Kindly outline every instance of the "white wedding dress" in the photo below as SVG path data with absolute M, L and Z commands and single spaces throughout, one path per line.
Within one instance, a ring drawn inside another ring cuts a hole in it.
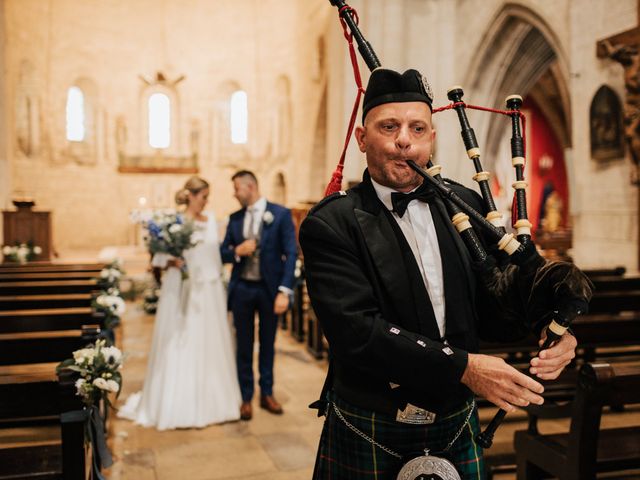
M 189 278 L 183 281 L 181 271 L 173 267 L 167 269 L 164 274 L 154 327 L 153 338 L 143 390 L 130 396 L 118 412 L 118 416 L 130 419 L 144 426 L 153 426 L 160 430 L 180 428 L 199 427 L 238 419 L 241 400 L 236 371 L 235 354 L 227 314 L 225 290 L 222 281 L 222 265 L 219 253 L 217 228 L 214 216 L 210 214 L 206 222 L 196 221 L 196 229 L 192 238 L 199 241 L 196 246 L 184 252 Z M 156 256 L 153 263 L 166 265 L 167 256 Z

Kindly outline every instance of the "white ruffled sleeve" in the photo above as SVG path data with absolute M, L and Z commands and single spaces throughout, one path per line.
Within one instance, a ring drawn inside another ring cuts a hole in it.
M 151 262 L 152 267 L 156 267 L 161 268 L 163 269 L 167 267 L 168 261 L 173 257 L 167 253 L 157 253 L 153 255 Z

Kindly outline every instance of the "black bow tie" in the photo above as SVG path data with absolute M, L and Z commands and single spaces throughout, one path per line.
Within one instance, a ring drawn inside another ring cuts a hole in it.
M 419 188 L 412 192 L 406 193 L 395 192 L 391 194 L 391 200 L 394 212 L 398 214 L 399 217 L 402 217 L 406 211 L 409 203 L 413 200 L 418 200 L 429 203 L 435 198 L 435 191 L 431 189 L 427 188 L 427 186 L 423 184 Z

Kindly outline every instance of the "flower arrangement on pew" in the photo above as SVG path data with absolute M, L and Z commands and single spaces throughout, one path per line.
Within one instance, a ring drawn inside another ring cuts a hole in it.
M 155 284 L 144 290 L 143 298 L 143 310 L 148 314 L 155 314 L 157 309 L 157 305 L 159 298 L 160 288 Z
M 107 346 L 105 340 L 99 339 L 94 343 L 82 349 L 73 352 L 73 357 L 60 363 L 55 370 L 59 374 L 66 369 L 80 374 L 75 383 L 76 393 L 81 399 L 85 407 L 83 411 L 76 412 L 84 414 L 86 442 L 91 444 L 93 461 L 93 478 L 101 479 L 105 478 L 100 474 L 102 467 L 110 467 L 113 462 L 111 455 L 106 444 L 105 433 L 105 425 L 108 408 L 114 408 L 109 396 L 112 392 L 118 398 L 122 384 L 122 376 L 120 372 L 123 360 L 123 356 L 120 350 L 113 346 Z M 105 408 L 102 415 L 100 407 Z
M 35 245 L 31 242 L 21 243 L 17 242 L 14 246 L 6 245 L 2 247 L 2 251 L 5 261 L 13 262 L 23 264 L 33 260 L 42 253 L 41 247 Z
M 119 289 L 120 285 L 120 279 L 124 276 L 125 272 L 122 267 L 122 263 L 120 259 L 115 259 L 104 267 L 101 271 L 98 281 L 98 285 L 104 290 L 109 290 L 107 289 L 114 288 Z
M 87 347 L 73 352 L 73 358 L 61 362 L 56 369 L 58 373 L 65 369 L 71 370 L 79 373 L 80 377 L 75 383 L 77 395 L 81 397 L 84 404 L 88 407 L 98 405 L 100 401 L 104 401 L 108 406 L 112 406 L 108 396 L 109 393 L 115 393 L 117 399 L 122 383 L 122 377 L 120 371 L 123 358 L 121 351 L 116 346 L 107 346 L 104 339 L 100 339 Z
M 197 242 L 192 238 L 195 228 L 194 222 L 186 219 L 180 214 L 174 213 L 158 212 L 149 220 L 143 224 L 147 230 L 148 234 L 145 239 L 149 251 L 151 255 L 164 254 L 176 258 L 181 258 L 185 250 L 196 245 Z M 188 277 L 186 266 L 182 269 L 183 279 Z
M 93 309 L 97 312 L 103 313 L 105 316 L 105 328 L 111 330 L 120 324 L 120 317 L 125 313 L 126 309 L 125 303 L 117 288 L 110 288 L 107 290 L 103 291 L 96 297 L 92 303 Z

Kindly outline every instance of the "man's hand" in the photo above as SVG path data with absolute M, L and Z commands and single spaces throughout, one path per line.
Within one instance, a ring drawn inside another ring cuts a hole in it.
M 544 400 L 540 395 L 544 389 L 540 383 L 515 369 L 500 358 L 481 354 L 468 354 L 468 364 L 460 381 L 475 393 L 508 412 L 516 411 L 516 406 L 525 407 L 531 403 L 542 404 Z
M 289 297 L 286 293 L 282 292 L 278 292 L 275 299 L 274 306 L 274 313 L 277 315 L 283 314 L 288 309 L 289 303 Z
M 174 268 L 181 269 L 185 265 L 185 261 L 181 258 L 172 258 L 167 261 L 167 268 L 172 267 L 176 267 Z
M 249 256 L 253 254 L 257 248 L 257 244 L 255 239 L 249 239 L 244 241 L 235 247 L 235 254 L 240 257 Z
M 530 363 L 531 366 L 529 370 L 532 375 L 536 375 L 539 379 L 550 380 L 557 378 L 561 372 L 572 360 L 575 356 L 575 351 L 577 344 L 575 337 L 566 331 L 565 334 L 551 347 L 540 352 L 539 356 L 532 359 Z M 542 333 L 539 345 L 541 346 L 546 338 L 546 327 Z

